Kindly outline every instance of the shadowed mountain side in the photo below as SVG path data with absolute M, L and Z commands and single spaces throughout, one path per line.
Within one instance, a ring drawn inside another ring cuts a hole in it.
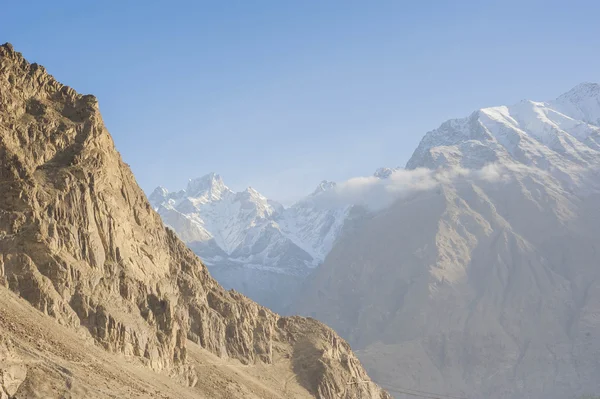
M 413 195 L 364 220 L 362 226 L 341 238 L 300 296 L 294 311 L 315 317 L 330 324 L 355 347 L 375 379 L 383 384 L 472 397 L 502 398 L 542 397 L 558 399 L 600 390 L 599 340 L 600 322 L 600 223 L 600 196 L 591 189 L 592 182 L 575 194 L 563 190 L 558 180 L 541 171 L 515 173 L 503 182 L 488 182 L 466 179 Z

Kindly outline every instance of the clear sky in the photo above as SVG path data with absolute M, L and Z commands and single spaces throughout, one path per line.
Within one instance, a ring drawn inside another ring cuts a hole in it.
M 379 166 L 403 166 L 425 132 L 450 118 L 466 116 L 479 107 L 515 103 L 522 99 L 548 100 L 584 81 L 600 82 L 600 1 L 471 0 L 437 1 L 266 0 L 212 1 L 3 1 L 0 10 L 0 42 L 9 41 L 31 61 L 44 65 L 55 77 L 82 93 L 96 94 L 106 123 L 123 157 L 147 192 L 160 184 L 172 190 L 183 188 L 188 179 L 214 171 L 220 173 L 231 188 L 239 190 L 251 185 L 271 198 L 288 202 L 308 193 L 323 179 L 340 181 L 354 176 L 369 175 Z

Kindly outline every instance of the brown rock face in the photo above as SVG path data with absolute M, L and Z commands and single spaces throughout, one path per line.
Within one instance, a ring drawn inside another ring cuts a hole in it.
M 210 277 L 204 265 L 173 233 L 165 228 L 115 148 L 111 137 L 105 128 L 94 96 L 81 96 L 72 89 L 59 83 L 38 64 L 30 64 L 8 44 L 0 48 L 0 283 L 64 326 L 88 332 L 105 350 L 140 360 L 153 370 L 166 372 L 191 385 L 197 383 L 197 376 L 186 360 L 187 341 L 191 340 L 218 356 L 239 359 L 243 364 L 272 363 L 274 348 L 290 352 L 297 378 L 314 396 L 322 398 L 385 398 L 389 397 L 370 381 L 348 345 L 330 329 L 311 319 L 281 317 L 236 293 L 225 291 Z M 14 368 L 8 371 L 1 369 L 7 393 L 22 375 L 22 370 Z

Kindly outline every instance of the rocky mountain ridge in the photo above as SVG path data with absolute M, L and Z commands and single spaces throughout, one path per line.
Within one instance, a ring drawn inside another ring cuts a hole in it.
M 190 361 L 189 348 L 196 346 L 221 358 L 235 359 L 247 365 L 273 364 L 275 359 L 284 359 L 294 366 L 294 379 L 308 396 L 327 398 L 384 398 L 389 396 L 372 383 L 351 383 L 369 380 L 349 346 L 330 329 L 313 320 L 296 317 L 280 317 L 237 293 L 225 291 L 209 274 L 205 266 L 162 222 L 137 184 L 128 166 L 124 163 L 103 123 L 95 97 L 79 95 L 72 89 L 59 83 L 39 65 L 29 63 L 8 44 L 0 46 L 0 180 L 2 196 L 0 203 L 0 291 L 8 289 L 63 326 L 93 340 L 106 351 L 142 364 L 156 372 L 166 373 L 191 389 L 203 384 L 201 374 Z M 25 362 L 25 377 L 17 386 L 2 384 L 1 394 L 22 397 L 35 367 Z M 43 397 L 58 397 L 49 392 L 42 392 Z

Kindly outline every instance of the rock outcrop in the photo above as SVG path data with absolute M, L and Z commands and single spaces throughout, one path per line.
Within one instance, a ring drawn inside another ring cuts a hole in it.
M 83 96 L 58 82 L 37 64 L 30 64 L 7 43 L 0 48 L 0 283 L 64 326 L 88 334 L 106 350 L 143 363 L 153 370 L 169 374 L 188 385 L 198 384 L 198 374 L 187 362 L 188 339 L 220 357 L 237 359 L 245 364 L 271 364 L 275 348 L 290 350 L 292 363 L 298 365 L 297 378 L 308 391 L 320 398 L 388 398 L 387 394 L 371 383 L 355 383 L 370 381 L 349 346 L 330 329 L 313 320 L 296 317 L 284 318 L 256 304 L 240 294 L 226 291 L 213 280 L 202 263 L 170 230 L 166 229 L 138 186 L 130 169 L 122 160 L 101 118 L 96 99 L 90 95 Z M 2 369 L 2 376 L 9 376 L 1 387 L 8 396 L 21 371 Z

